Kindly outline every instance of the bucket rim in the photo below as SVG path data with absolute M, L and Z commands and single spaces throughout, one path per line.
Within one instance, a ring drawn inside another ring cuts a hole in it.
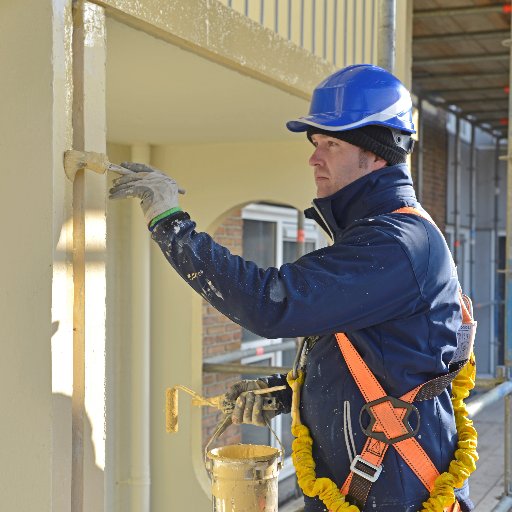
M 234 462 L 240 463 L 245 460 L 250 461 L 269 461 L 277 458 L 281 456 L 281 449 L 267 445 L 259 445 L 247 443 L 238 443 L 234 444 L 226 445 L 209 450 L 206 455 L 211 461 Z M 227 448 L 238 448 L 243 447 L 261 449 L 263 448 L 268 450 L 268 453 L 249 456 L 245 456 L 241 458 L 230 457 L 229 455 L 223 455 L 215 452 L 219 450 L 223 450 Z

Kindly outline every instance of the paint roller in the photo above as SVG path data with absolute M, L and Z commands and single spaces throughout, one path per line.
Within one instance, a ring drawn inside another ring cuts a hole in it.
M 225 423 L 227 418 L 231 416 L 235 405 L 235 401 L 226 400 L 224 394 L 219 395 L 207 398 L 200 395 L 194 391 L 182 385 L 178 385 L 166 390 L 166 431 L 170 433 L 178 431 L 178 390 L 183 391 L 192 396 L 192 405 L 197 406 L 208 406 L 219 409 L 224 415 L 223 421 L 221 419 L 221 424 Z M 263 410 L 269 411 L 278 409 L 277 401 L 275 397 L 267 397 L 264 399 Z M 285 390 L 287 385 L 282 385 L 269 388 L 250 391 L 257 395 L 268 394 L 277 391 Z M 241 393 L 246 394 L 247 392 Z
M 108 171 L 126 174 L 133 172 L 121 166 L 111 163 L 108 159 L 107 155 L 100 153 L 89 151 L 67 150 L 64 154 L 64 167 L 67 177 L 72 181 L 74 181 L 76 174 L 79 169 L 86 169 L 102 175 Z M 181 188 L 177 191 L 181 194 L 185 194 L 185 190 Z

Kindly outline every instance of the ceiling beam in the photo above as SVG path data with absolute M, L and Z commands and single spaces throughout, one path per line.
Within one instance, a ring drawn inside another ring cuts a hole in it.
M 510 53 L 508 52 L 500 53 L 478 54 L 460 56 L 438 57 L 421 59 L 421 58 L 413 60 L 413 66 L 426 66 L 433 65 L 454 64 L 471 63 L 495 61 L 508 60 L 510 59 Z M 456 77 L 456 72 L 452 74 Z
M 461 101 L 453 100 L 446 100 L 444 101 L 450 102 L 455 105 L 460 106 L 465 105 L 469 105 L 477 103 L 481 104 L 487 101 L 489 101 L 495 103 L 506 102 L 506 106 L 505 110 L 507 110 L 509 98 L 505 97 L 506 98 L 481 98 L 477 99 L 459 100 Z
M 495 122 L 482 122 L 482 124 L 486 124 L 491 127 L 500 128 L 504 128 L 508 126 L 508 118 L 504 118 L 504 120 L 498 120 L 498 122 L 494 121 Z
M 509 85 L 504 85 L 501 87 L 491 86 L 487 87 L 471 88 L 461 88 L 439 89 L 431 89 L 433 90 L 425 89 L 424 91 L 429 94 L 435 94 L 442 95 L 454 93 L 472 93 L 491 92 L 495 91 L 496 92 L 503 92 L 503 94 L 508 94 L 505 89 Z
M 451 42 L 457 42 L 461 40 L 476 39 L 505 38 L 507 38 L 511 35 L 509 30 L 497 30 L 493 31 L 464 32 L 430 35 L 413 37 L 413 43 L 417 43 L 421 44 L 426 43 Z
M 478 118 L 479 115 L 483 114 L 488 115 L 492 115 L 503 116 L 508 114 L 508 109 L 503 110 L 503 109 L 499 110 L 489 110 L 465 111 L 464 114 L 467 115 L 473 116 Z
M 484 72 L 480 73 L 471 73 L 463 74 L 465 73 L 455 74 L 452 72 L 435 74 L 420 76 L 413 76 L 413 82 L 423 82 L 431 80 L 448 79 L 454 82 L 460 80 L 477 80 L 485 77 L 485 78 L 494 80 L 505 79 L 508 83 L 508 78 L 509 76 L 507 71 L 504 71 L 500 73 L 488 73 Z
M 444 8 L 420 10 L 413 11 L 413 19 L 422 19 L 443 16 L 479 15 L 494 13 L 499 13 L 510 14 L 510 4 L 501 3 L 492 5 L 484 6 L 461 7 L 451 8 Z
M 493 136 L 496 136 L 495 131 L 489 128 L 484 128 L 486 127 L 481 126 L 481 122 L 473 117 L 469 114 L 465 112 L 460 112 L 458 113 L 447 107 L 447 105 L 431 99 L 427 99 L 426 101 L 448 113 L 460 116 L 460 118 L 464 119 L 478 127 L 481 130 L 486 132 Z

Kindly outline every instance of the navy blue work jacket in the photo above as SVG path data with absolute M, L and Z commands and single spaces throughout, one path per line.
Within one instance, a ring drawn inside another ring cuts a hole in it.
M 350 457 L 344 430 L 350 421 L 357 453 L 361 452 L 365 439 L 359 424 L 359 411 L 365 402 L 341 355 L 333 333 L 345 332 L 389 396 L 399 397 L 418 385 L 446 373 L 457 343 L 456 332 L 461 323 L 456 270 L 444 238 L 432 223 L 415 215 L 390 213 L 408 205 L 420 209 L 406 164 L 376 170 L 355 181 L 329 197 L 313 200 L 313 207 L 305 213 L 316 220 L 331 236 L 333 244 L 305 255 L 295 262 L 276 268 L 261 269 L 254 263 L 235 256 L 205 233 L 195 231 L 195 224 L 183 211 L 156 224 L 153 235 L 169 262 L 190 286 L 230 319 L 262 337 L 271 338 L 306 336 L 318 337 L 308 354 L 305 379 L 301 399 L 301 418 L 311 431 L 317 477 L 330 477 L 340 488 L 349 473 Z M 364 511 L 395 512 L 416 512 L 428 497 L 427 491 L 394 449 L 390 447 L 385 456 L 382 473 L 372 487 Z M 440 472 L 446 471 L 453 457 L 457 439 L 449 389 L 434 399 L 416 403 L 421 419 L 417 439 Z M 467 484 L 456 492 L 464 512 L 472 510 Z M 320 500 L 306 498 L 306 512 L 326 510 Z M 279 395 L 284 410 L 289 410 L 291 391 Z M 269 377 L 270 384 L 284 383 L 284 376 Z M 346 409 L 345 402 L 350 403 L 350 414 Z

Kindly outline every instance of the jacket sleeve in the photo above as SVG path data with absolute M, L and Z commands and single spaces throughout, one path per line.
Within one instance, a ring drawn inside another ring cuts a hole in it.
M 195 231 L 195 224 L 185 212 L 157 223 L 152 236 L 161 248 L 166 258 L 186 282 L 217 309 L 235 322 L 263 337 L 272 338 L 317 335 L 355 330 L 413 314 L 428 307 L 422 300 L 421 288 L 408 255 L 396 238 L 375 226 L 351 229 L 351 234 L 336 244 L 310 253 L 293 263 L 277 268 L 260 269 L 255 263 L 231 254 L 226 248 L 214 242 L 208 234 Z M 419 251 L 428 254 L 428 249 L 419 247 Z

